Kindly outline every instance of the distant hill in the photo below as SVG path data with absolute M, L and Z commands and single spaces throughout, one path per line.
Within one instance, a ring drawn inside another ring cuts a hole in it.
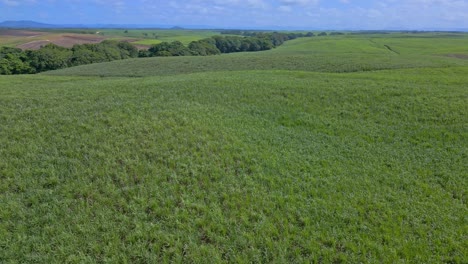
M 0 22 L 0 27 L 3 28 L 57 28 L 58 26 L 50 24 L 40 23 L 39 22 L 23 20 L 24 21 L 5 21 L 1 23 Z
M 81 24 L 49 24 L 32 21 L 24 20 L 22 21 L 5 21 L 0 23 L 0 28 L 26 29 L 36 28 L 37 29 L 52 29 L 75 28 L 145 28 L 175 29 L 183 29 L 183 27 L 174 27 L 170 25 L 156 25 L 134 24 L 85 24 L 87 25 Z M 209 28 L 206 26 L 200 26 L 200 28 Z M 192 28 L 198 28 L 197 26 Z
M 8 21 L 0 22 L 0 28 L 27 29 L 77 29 L 75 28 L 82 29 L 86 28 L 93 29 L 169 29 L 173 30 L 196 29 L 204 30 L 213 29 L 221 29 L 215 26 L 205 25 L 178 25 L 156 24 L 49 24 L 26 20 L 22 21 Z M 287 30 L 293 30 L 293 28 L 284 28 L 274 27 L 270 29 Z M 269 28 L 247 28 L 253 30 L 264 30 Z M 223 29 L 239 29 L 235 27 L 228 27 L 226 28 L 220 28 Z
M 256 30 L 328 30 L 332 30 L 332 29 L 322 28 L 317 28 L 313 29 L 309 28 L 285 27 L 281 26 L 269 26 L 260 28 L 252 27 L 225 27 L 221 28 L 207 25 L 178 25 L 178 26 L 163 24 L 49 24 L 26 20 L 19 21 L 8 21 L 0 22 L 0 28 L 27 29 L 66 29 L 77 28 L 81 29 L 85 28 L 94 29 L 124 29 L 122 28 L 131 29 L 170 29 L 174 30 L 193 29 L 233 29 Z M 468 32 L 468 28 L 423 28 L 419 29 L 401 28 L 386 28 L 382 31 L 436 31 L 446 32 L 444 31 L 461 32 Z M 342 30 L 350 31 L 357 31 L 368 30 L 357 28 L 347 28 Z M 341 30 L 343 29 L 333 29 L 334 30 Z

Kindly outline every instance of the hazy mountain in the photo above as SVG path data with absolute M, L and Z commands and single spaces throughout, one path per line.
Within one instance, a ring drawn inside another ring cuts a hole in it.
M 182 25 L 178 26 L 170 25 L 142 24 L 49 24 L 25 20 L 23 21 L 5 21 L 0 23 L 0 28 L 13 28 L 18 29 L 22 28 L 37 29 L 54 29 L 73 28 L 108 29 L 116 28 L 121 29 L 157 29 L 155 28 L 164 29 L 221 29 L 216 27 L 204 25 Z M 254 27 L 250 28 L 243 27 L 239 28 L 233 27 L 225 27 L 222 29 L 233 29 L 256 30 L 333 30 L 328 28 L 318 28 L 312 29 L 308 28 L 286 27 L 277 25 L 275 26 Z M 398 28 L 385 28 L 384 31 L 411 31 L 415 30 L 420 31 L 445 31 L 468 32 L 468 29 L 464 28 L 426 28 L 420 29 Z M 353 29 L 349 28 L 350 31 L 358 31 L 363 30 L 357 28 Z
M 57 26 L 49 24 L 41 23 L 33 21 L 3 21 L 5 22 L 0 23 L 0 27 L 5 28 L 57 28 Z
M 26 28 L 33 29 L 31 28 L 38 29 L 49 29 L 72 28 L 123 28 L 157 28 L 166 29 L 173 28 L 173 25 L 165 25 L 133 24 L 49 24 L 32 21 L 5 21 L 0 23 L 0 28 L 10 28 L 19 29 Z M 206 28 L 210 28 L 206 26 L 192 27 L 189 26 L 188 28 L 199 28 L 201 29 Z M 178 29 L 182 29 L 182 27 L 177 27 Z

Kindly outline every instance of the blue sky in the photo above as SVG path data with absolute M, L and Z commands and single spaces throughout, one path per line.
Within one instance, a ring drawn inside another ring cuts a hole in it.
M 9 20 L 32 20 L 45 23 L 60 24 L 146 24 L 169 25 L 206 25 L 215 27 L 236 28 L 254 28 L 287 27 L 311 29 L 391 29 L 400 28 L 404 29 L 447 28 L 468 28 L 468 0 L 379 0 L 375 1 L 357 0 L 202 0 L 188 0 L 184 1 L 170 0 L 119 0 L 115 1 L 91 0 L 0 0 L 0 21 Z

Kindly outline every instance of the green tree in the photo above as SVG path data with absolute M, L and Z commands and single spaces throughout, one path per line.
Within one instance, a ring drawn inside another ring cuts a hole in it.
M 20 49 L 16 48 L 6 47 L 0 47 L 0 74 L 4 75 L 17 74 L 30 73 L 34 70 L 30 67 L 28 59 L 25 52 Z
M 151 57 L 151 55 L 149 51 L 147 50 L 139 50 L 138 55 L 138 57 Z
M 127 42 L 122 41 L 118 43 L 117 46 L 120 50 L 121 55 L 121 59 L 133 58 L 138 57 L 138 55 L 139 53 L 137 48 L 133 45 L 128 42 Z
M 54 44 L 50 43 L 42 47 L 38 50 L 34 51 L 28 51 L 27 53 L 30 64 L 35 70 L 36 72 L 40 72 L 45 71 L 58 69 L 67 67 L 72 56 L 72 50 L 58 46 Z
M 207 56 L 208 55 L 216 55 L 221 53 L 219 50 L 212 41 L 201 40 L 199 41 L 194 41 L 190 43 L 188 47 L 193 55 Z
M 191 51 L 179 41 L 175 41 L 170 44 L 170 48 L 169 51 L 172 55 L 173 56 L 187 56 L 192 55 Z
M 72 48 L 72 55 L 70 61 L 70 66 L 75 66 L 94 63 L 107 61 L 105 56 L 97 51 L 95 47 L 96 44 L 84 44 L 82 45 L 74 45 Z
M 179 41 L 175 41 L 171 43 L 165 42 L 153 45 L 148 51 L 148 52 L 151 57 L 156 56 L 187 56 L 192 55 L 192 53 L 189 48 L 185 46 Z
M 161 52 L 166 51 L 168 51 L 170 48 L 170 43 L 168 42 L 162 42 L 151 46 L 148 50 L 148 53 L 150 57 L 159 56 L 161 56 Z
M 27 61 L 25 59 L 24 54 L 18 53 L 9 53 L 11 54 L 7 54 L 0 59 L 0 75 L 21 74 L 32 73 L 34 72 Z

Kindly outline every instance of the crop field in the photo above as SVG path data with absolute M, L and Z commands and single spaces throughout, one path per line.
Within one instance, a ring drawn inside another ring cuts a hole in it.
M 424 42 L 425 38 L 404 38 L 405 35 L 364 37 L 360 36 L 303 38 L 287 42 L 274 50 L 250 53 L 236 53 L 220 56 L 198 57 L 134 59 L 122 61 L 117 61 L 104 65 L 98 64 L 75 67 L 47 73 L 53 75 L 112 76 L 116 77 L 123 76 L 136 77 L 214 71 L 265 70 L 280 70 L 326 72 L 354 72 L 393 69 L 431 67 L 468 66 L 468 61 L 462 57 L 468 55 L 468 34 L 454 37 L 435 37 Z M 391 47 L 391 51 L 385 46 Z
M 458 34 L 427 34 L 352 35 L 295 39 L 271 51 L 200 57 L 162 57 L 124 60 L 76 67 L 34 75 L 0 76 L 0 244 L 0 263 L 204 263 L 208 261 L 215 263 L 468 263 L 468 212 L 467 208 L 468 172 L 468 35 Z
M 105 32 L 109 34 L 116 35 L 123 37 L 141 38 L 134 44 L 147 45 L 157 44 L 164 41 L 167 42 L 179 41 L 186 45 L 188 45 L 190 42 L 210 37 L 215 35 L 219 35 L 219 32 L 208 30 L 187 30 L 183 29 L 173 30 L 168 30 L 142 29 L 134 30 L 132 29 L 127 31 L 123 30 L 106 30 Z
M 53 43 L 57 45 L 69 48 L 76 44 L 95 43 L 99 43 L 106 39 L 118 40 L 122 40 L 130 42 L 141 48 L 147 48 L 152 45 L 160 43 L 164 41 L 168 42 L 179 41 L 186 45 L 191 42 L 219 34 L 219 32 L 204 30 L 176 30 L 154 29 L 70 29 L 38 30 L 18 30 L 0 29 L 0 46 L 17 47 L 23 49 L 37 49 L 49 43 Z
M 45 45 L 50 43 L 69 48 L 76 44 L 95 43 L 99 43 L 107 38 L 95 32 L 83 34 L 70 32 L 65 33 L 53 31 L 37 31 L 15 30 L 6 30 L 0 29 L 0 45 L 3 46 L 15 47 L 28 50 L 36 50 Z

